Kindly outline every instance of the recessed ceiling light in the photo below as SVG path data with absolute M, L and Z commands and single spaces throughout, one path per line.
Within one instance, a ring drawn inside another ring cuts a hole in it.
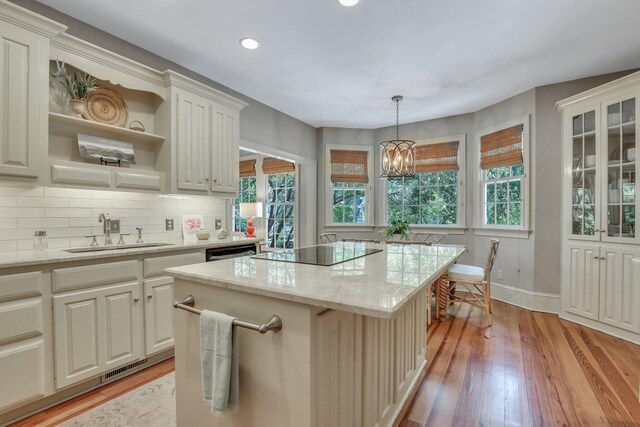
M 248 38 L 241 38 L 240 43 L 244 48 L 252 50 L 257 48 L 260 46 L 259 45 L 258 41 L 252 38 L 246 37 Z
M 344 6 L 349 7 L 356 5 L 359 1 L 360 0 L 338 0 L 340 4 Z

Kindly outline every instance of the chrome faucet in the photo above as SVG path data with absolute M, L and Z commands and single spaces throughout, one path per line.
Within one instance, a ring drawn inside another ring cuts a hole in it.
M 110 218 L 108 213 L 105 215 L 104 213 L 100 213 L 98 220 L 100 223 L 104 222 L 105 245 L 110 245 L 112 244 L 111 233 L 111 218 Z

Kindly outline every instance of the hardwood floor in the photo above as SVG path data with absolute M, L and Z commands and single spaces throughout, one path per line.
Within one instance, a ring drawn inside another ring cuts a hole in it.
M 483 328 L 481 311 L 466 304 L 457 304 L 449 308 L 449 319 L 444 322 L 434 321 L 428 331 L 427 357 L 429 362 L 426 375 L 400 427 L 437 426 L 640 426 L 640 407 L 638 392 L 640 377 L 640 347 L 627 342 L 560 319 L 556 315 L 532 312 L 493 300 L 494 316 L 491 328 Z
M 55 426 L 65 421 L 130 391 L 167 374 L 171 372 L 175 369 L 174 359 L 171 358 L 141 371 L 113 382 L 109 384 L 44 411 L 33 415 L 19 422 L 12 424 L 11 427 L 46 427 Z
M 428 330 L 427 356 L 429 361 L 426 375 L 400 427 L 445 426 L 640 426 L 640 407 L 638 392 L 640 377 L 640 346 L 559 319 L 556 315 L 532 312 L 494 301 L 493 325 L 489 328 L 483 328 L 483 316 L 479 310 L 460 303 L 449 308 L 450 317 L 444 322 L 434 321 Z M 26 419 L 14 426 L 53 426 L 170 372 L 175 368 L 172 359 Z

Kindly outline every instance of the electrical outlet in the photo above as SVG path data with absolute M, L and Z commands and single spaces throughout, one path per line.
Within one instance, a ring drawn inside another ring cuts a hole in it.
M 118 219 L 112 219 L 110 222 L 110 233 L 114 233 L 116 234 L 120 233 L 120 220 Z
M 222 223 L 220 218 L 215 218 L 215 230 L 220 230 L 222 227 Z
M 168 231 L 174 231 L 174 219 L 172 218 L 166 218 L 165 221 L 165 230 Z
M 500 270 L 496 270 L 496 278 L 499 280 L 503 280 L 504 278 L 504 271 L 499 269 Z

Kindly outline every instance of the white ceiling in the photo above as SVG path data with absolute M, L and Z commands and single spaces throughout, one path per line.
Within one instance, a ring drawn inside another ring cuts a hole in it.
M 242 93 L 312 125 L 371 128 L 394 124 L 395 112 L 390 97 L 398 93 L 406 96 L 400 110 L 401 122 L 411 122 L 474 111 L 536 86 L 616 71 L 640 67 L 640 0 L 362 0 L 355 7 L 344 8 L 335 0 L 41 0 L 45 4 L 191 69 Z M 247 36 L 257 38 L 262 46 L 250 52 L 239 45 L 239 39 Z

